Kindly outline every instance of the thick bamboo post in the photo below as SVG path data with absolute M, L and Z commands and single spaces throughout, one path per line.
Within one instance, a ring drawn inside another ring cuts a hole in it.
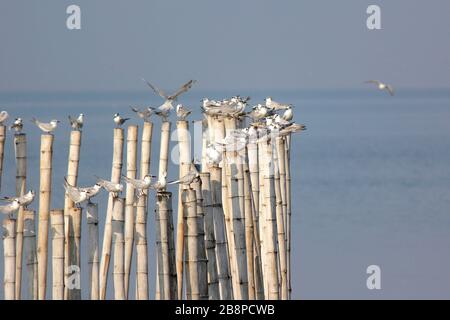
M 264 198 L 265 187 L 264 189 L 264 175 L 267 170 L 268 165 L 265 161 L 265 149 L 266 143 L 263 138 L 267 131 L 264 129 L 259 129 L 258 134 L 259 142 L 257 143 L 258 151 L 258 163 L 264 164 L 259 167 L 259 201 L 258 218 L 259 236 L 260 234 L 259 243 L 254 247 L 259 247 L 261 254 L 261 269 L 263 281 L 264 295 L 266 299 L 268 296 L 268 291 L 266 271 L 267 270 L 266 255 L 266 249 L 265 245 L 267 241 L 265 241 L 266 237 L 267 237 L 266 228 L 265 211 Z
M 125 297 L 128 298 L 129 288 L 129 281 L 132 258 L 134 239 L 134 195 L 135 189 L 131 183 L 127 183 L 126 188 L 125 217 L 125 246 L 124 251 L 125 255 L 124 260 L 124 275 Z M 129 125 L 127 133 L 127 171 L 126 176 L 130 178 L 136 178 L 137 164 L 137 150 L 138 130 L 138 126 L 134 125 Z
M 112 223 L 113 237 L 112 241 L 114 253 L 113 256 L 113 267 L 114 289 L 114 294 L 115 300 L 125 300 L 124 273 L 124 205 L 125 199 L 121 198 L 115 198 L 113 204 L 113 212 Z
M 0 125 L 0 189 L 1 191 L 1 186 L 3 167 L 4 152 L 4 148 L 6 136 L 6 128 L 4 125 Z
M 68 214 L 64 216 L 64 226 L 68 224 L 68 228 L 64 228 L 65 236 L 65 243 L 69 243 L 68 259 L 63 259 L 74 263 L 73 265 L 69 265 L 64 271 L 65 291 L 65 295 L 67 292 L 67 299 L 72 300 L 81 300 L 81 277 L 81 265 L 79 260 L 81 247 L 81 225 L 82 213 L 80 208 L 71 207 Z
M 177 284 L 178 294 L 178 298 L 180 301 L 183 297 L 183 263 L 184 241 L 184 221 L 183 206 L 181 200 L 181 195 L 182 191 L 185 186 L 181 185 L 179 187 L 177 226 L 176 253 Z M 177 132 L 179 151 L 179 176 L 180 178 L 189 172 L 191 163 L 191 150 L 188 121 L 181 120 L 177 122 Z
M 160 151 L 159 168 L 158 175 L 158 179 L 162 179 L 161 178 L 165 172 L 166 174 L 168 170 L 168 164 L 169 146 L 170 138 L 171 122 L 165 121 L 162 123 L 161 130 L 161 136 Z
M 254 245 L 254 237 L 253 212 L 253 205 L 251 185 L 250 175 L 248 165 L 247 163 L 244 163 L 244 198 L 245 202 L 244 213 L 245 237 L 246 249 L 247 266 L 248 282 L 248 300 L 255 300 L 256 296 L 255 276 L 254 271 L 254 254 L 255 252 L 253 247 Z
M 165 197 L 167 198 L 166 202 L 167 206 L 168 220 L 168 236 L 169 242 L 168 240 L 169 252 L 169 264 L 170 286 L 170 295 L 171 299 L 177 299 L 177 281 L 176 264 L 175 241 L 174 225 L 172 203 L 172 192 L 165 192 Z
M 291 206 L 291 185 L 290 162 L 290 150 L 291 134 L 285 137 L 285 152 L 284 156 L 285 160 L 286 182 L 286 209 L 287 213 L 286 214 L 286 234 L 287 242 L 286 246 L 287 254 L 287 274 L 288 282 L 289 300 L 291 297 L 292 288 L 291 285 L 291 228 L 291 213 L 292 215 Z
M 73 243 L 69 242 L 72 238 L 66 237 L 64 247 L 64 257 L 65 281 L 66 285 L 64 291 L 64 298 L 68 300 L 74 300 L 72 299 L 81 300 L 81 290 L 70 290 L 68 285 L 68 276 L 70 276 L 69 270 L 69 266 L 76 266 L 80 269 L 80 255 L 79 248 Z M 70 185 L 75 186 L 77 185 L 78 170 L 79 166 L 81 141 L 81 131 L 77 130 L 72 130 L 70 136 L 70 142 L 68 158 L 68 166 L 66 179 Z M 81 221 L 73 221 L 75 217 L 69 217 L 72 211 L 71 210 L 74 206 L 74 204 L 67 194 L 65 194 L 64 205 L 64 212 L 65 220 L 71 222 L 64 225 L 64 234 L 66 235 L 73 231 L 68 229 L 73 225 L 81 225 Z M 81 215 L 76 217 L 81 219 Z
M 137 269 L 136 284 L 136 300 L 148 300 L 149 295 L 148 288 L 148 262 L 147 239 L 147 205 L 148 197 L 146 191 L 138 200 L 136 212 L 135 230 L 136 252 L 136 265 Z M 152 135 L 153 123 L 145 121 L 142 134 L 141 154 L 140 173 L 140 177 L 141 179 L 150 172 Z
M 276 216 L 278 251 L 279 258 L 280 290 L 280 297 L 283 301 L 288 299 L 288 291 L 287 270 L 286 247 L 286 243 L 285 228 L 284 226 L 285 222 L 283 213 L 281 184 L 280 177 L 280 161 L 285 159 L 278 159 L 278 143 L 279 137 L 276 138 L 274 157 L 274 185 L 275 189 L 276 209 Z
M 173 236 L 173 232 L 170 232 L 170 227 L 174 222 L 170 222 L 171 216 L 169 211 L 170 209 L 169 201 L 171 201 L 171 194 L 167 192 L 158 192 L 156 196 L 157 198 L 155 214 L 156 228 L 156 239 L 158 276 L 157 279 L 159 285 L 160 295 L 160 299 L 166 300 L 176 299 L 176 290 L 171 289 L 171 276 L 174 272 L 175 266 L 170 264 L 175 262 L 171 259 L 170 242 L 172 242 L 172 248 L 173 246 L 173 239 L 169 238 Z
M 217 166 L 210 167 L 211 195 L 212 199 L 213 219 L 216 244 L 217 266 L 219 284 L 220 294 L 220 300 L 228 300 L 232 299 L 232 287 L 230 275 L 230 271 L 225 223 L 224 213 L 222 203 L 221 184 L 222 186 L 222 169 Z
M 38 240 L 37 254 L 38 262 L 38 296 L 39 300 L 45 300 L 46 296 L 47 270 L 48 248 L 48 233 L 51 197 L 52 156 L 54 136 L 51 134 L 41 134 L 40 161 L 40 186 L 39 209 Z
M 16 164 L 16 196 L 21 197 L 26 191 L 26 179 L 27 157 L 26 152 L 27 146 L 26 139 L 26 135 L 22 133 L 14 135 L 15 154 Z M 25 208 L 21 206 L 18 211 L 16 224 L 16 250 L 15 293 L 16 300 L 21 300 L 22 267 L 23 255 L 23 244 L 24 222 L 24 214 Z
M 110 193 L 108 200 L 108 204 L 105 223 L 100 264 L 100 274 L 99 278 L 100 300 L 104 300 L 106 298 L 106 294 L 108 274 L 111 253 L 112 233 L 112 220 L 113 198 Z M 123 128 L 115 128 L 114 130 L 112 171 L 111 174 L 111 182 L 119 183 L 121 174 L 123 153 L 124 133 Z
M 50 218 L 52 241 L 52 285 L 53 283 L 52 298 L 54 300 L 64 300 L 64 210 L 52 210 L 50 213 Z
M 28 297 L 29 300 L 38 300 L 38 270 L 36 250 L 36 243 L 35 220 L 35 212 L 31 210 L 24 210 L 24 237 L 25 259 L 27 270 Z
M 218 273 L 217 267 L 216 246 L 216 242 L 214 228 L 214 212 L 212 200 L 212 194 L 210 180 L 210 172 L 204 172 L 200 174 L 201 182 L 201 187 L 203 202 L 204 219 L 205 239 L 208 273 L 208 292 L 210 300 L 220 300 L 220 295 Z
M 269 142 L 264 144 L 264 161 L 265 165 L 264 174 L 264 207 L 265 229 L 265 241 L 266 271 L 263 277 L 267 277 L 267 299 L 272 300 L 279 300 L 278 268 L 277 251 L 277 233 L 275 199 L 274 172 L 273 170 L 272 145 Z
M 4 296 L 5 300 L 15 300 L 15 262 L 16 258 L 15 245 L 15 236 L 16 220 L 11 218 L 4 218 L 2 226 L 3 226 L 3 234 L 4 262 Z
M 208 300 L 209 298 L 208 290 L 209 286 L 208 279 L 208 271 L 207 264 L 208 260 L 206 255 L 205 242 L 205 232 L 204 219 L 203 200 L 201 183 L 201 179 L 196 179 L 192 184 L 192 188 L 195 192 L 196 204 L 196 213 L 197 225 L 196 229 L 197 239 L 197 251 L 196 260 L 198 261 L 197 266 L 198 270 L 199 292 L 199 299 Z M 217 286 L 217 280 L 215 280 L 213 285 Z
M 99 300 L 99 241 L 98 218 L 98 205 L 94 203 L 87 204 L 86 216 L 88 232 L 88 270 L 90 289 L 90 300 Z

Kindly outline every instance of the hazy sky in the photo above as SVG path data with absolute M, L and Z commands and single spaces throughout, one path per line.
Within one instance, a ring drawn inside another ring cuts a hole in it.
M 198 86 L 203 90 L 329 88 L 361 87 L 361 81 L 371 78 L 379 78 L 400 87 L 450 87 L 450 2 L 446 0 L 406 0 L 386 1 L 344 0 L 340 1 L 302 0 L 279 1 L 257 0 L 232 0 L 222 1 L 200 0 L 181 1 L 163 0 L 153 1 L 81 0 L 73 1 L 51 0 L 30 1 L 20 0 L 1 0 L 0 5 L 0 92 L 21 91 L 94 91 L 145 90 L 140 78 L 145 77 L 170 90 L 191 77 L 199 80 Z M 382 10 L 382 30 L 370 31 L 366 28 L 366 9 L 369 4 L 379 4 Z M 70 32 L 66 27 L 66 7 L 71 4 L 80 5 L 82 14 L 82 30 Z

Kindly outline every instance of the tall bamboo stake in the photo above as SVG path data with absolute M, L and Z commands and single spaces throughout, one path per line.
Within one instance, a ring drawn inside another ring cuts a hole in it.
M 3 218 L 3 236 L 4 258 L 4 296 L 5 300 L 15 300 L 15 262 L 16 258 L 15 249 L 15 234 L 16 220 L 11 218 Z
M 40 187 L 39 210 L 38 239 L 38 246 L 37 250 L 38 256 L 38 284 L 39 288 L 38 293 L 39 300 L 45 300 L 46 296 L 47 270 L 48 248 L 48 238 L 49 216 L 50 212 L 51 190 L 52 159 L 54 135 L 50 134 L 41 134 L 40 161 Z
M 224 213 L 222 205 L 222 196 L 221 192 L 222 170 L 217 166 L 210 167 L 211 194 L 212 200 L 213 217 L 214 229 L 216 244 L 217 265 L 220 295 L 220 299 L 225 300 L 230 300 L 232 297 L 232 289 L 228 256 L 228 251 L 226 234 Z
M 14 136 L 15 153 L 16 163 L 16 196 L 21 197 L 26 191 L 26 174 L 27 160 L 26 151 L 27 147 L 26 138 L 26 134 L 20 133 Z M 17 217 L 16 234 L 16 250 L 15 293 L 16 299 L 21 299 L 22 266 L 23 254 L 23 247 L 24 213 L 25 209 L 21 206 L 19 209 Z
M 137 268 L 136 285 L 136 300 L 148 300 L 148 264 L 147 241 L 147 205 L 148 197 L 146 192 L 138 199 L 136 213 L 135 230 L 136 252 L 136 264 Z M 153 124 L 145 121 L 142 134 L 141 154 L 140 175 L 141 179 L 150 172 L 151 149 Z
M 266 272 L 267 268 L 266 257 L 266 245 L 267 241 L 265 241 L 267 234 L 266 230 L 265 209 L 264 196 L 265 192 L 264 179 L 264 175 L 266 171 L 265 154 L 264 147 L 267 145 L 263 138 L 267 132 L 263 129 L 259 129 L 258 134 L 259 142 L 257 143 L 258 149 L 258 163 L 265 164 L 264 166 L 260 166 L 259 171 L 259 200 L 258 221 L 260 240 L 259 246 L 261 254 L 261 268 L 263 280 L 264 295 L 266 299 L 268 296 L 268 289 Z
M 68 214 L 64 216 L 64 225 L 68 225 L 68 228 L 64 228 L 64 232 L 68 232 L 63 236 L 67 239 L 64 243 L 68 242 L 69 244 L 68 260 L 74 262 L 74 264 L 67 267 L 64 271 L 65 286 L 68 299 L 73 300 L 81 300 L 81 266 L 79 258 L 81 247 L 81 218 L 82 213 L 80 208 L 71 207 Z
M 98 218 L 98 205 L 93 203 L 89 203 L 86 210 L 88 231 L 88 250 L 89 254 L 88 259 L 88 270 L 90 289 L 90 300 L 99 300 L 99 241 Z
M 100 288 L 100 299 L 103 300 L 106 298 L 106 294 L 108 274 L 111 251 L 112 235 L 112 220 L 113 198 L 110 193 L 108 200 L 108 202 L 102 247 L 102 252 L 100 264 L 100 275 L 99 280 Z M 113 155 L 111 179 L 112 182 L 119 183 L 121 174 L 123 153 L 124 133 L 123 128 L 114 128 L 114 138 Z
M 244 198 L 245 202 L 244 215 L 245 234 L 246 252 L 247 263 L 248 283 L 248 300 L 254 300 L 256 296 L 256 292 L 254 268 L 254 254 L 255 252 L 253 247 L 254 243 L 254 236 L 253 213 L 253 208 L 251 184 L 249 171 L 247 163 L 244 163 Z
M 112 223 L 113 237 L 112 241 L 114 253 L 113 258 L 114 297 L 115 297 L 115 300 L 125 300 L 124 273 L 124 205 L 125 199 L 121 198 L 115 198 L 113 202 L 113 212 Z
M 52 297 L 53 300 L 64 300 L 64 210 L 52 210 L 50 213 L 51 232 L 52 238 L 52 274 L 53 272 L 52 281 L 53 284 Z
M 201 182 L 201 187 L 203 202 L 204 218 L 205 240 L 206 252 L 208 263 L 207 262 L 208 272 L 208 292 L 210 300 L 220 300 L 220 295 L 218 273 L 217 267 L 216 246 L 216 242 L 214 228 L 214 213 L 212 199 L 210 179 L 210 172 L 204 172 L 200 174 Z
M 291 227 L 291 212 L 292 214 L 291 207 L 291 185 L 290 162 L 290 148 L 291 134 L 285 137 L 285 155 L 284 153 L 285 160 L 286 182 L 286 205 L 287 209 L 286 220 L 286 229 L 287 245 L 286 243 L 287 251 L 287 274 L 288 282 L 289 300 L 291 297 L 292 288 L 291 285 Z
M 196 258 L 198 262 L 197 266 L 198 270 L 199 292 L 199 299 L 203 299 L 207 300 L 209 298 L 208 291 L 209 286 L 208 281 L 208 271 L 207 264 L 208 260 L 206 255 L 205 242 L 205 232 L 204 219 L 203 200 L 201 183 L 201 179 L 195 179 L 191 186 L 195 192 L 196 206 L 196 213 L 197 225 L 196 229 L 197 239 L 197 253 Z M 213 286 L 217 286 L 217 279 L 213 282 Z
M 28 299 L 33 300 L 38 300 L 38 270 L 36 250 L 36 243 L 35 220 L 35 212 L 31 210 L 24 210 L 24 237 L 25 259 L 27 270 L 28 295 Z
M 64 298 L 68 300 L 76 299 L 77 300 L 81 299 L 81 291 L 76 289 L 70 290 L 68 284 L 69 266 L 76 266 L 80 269 L 80 253 L 75 243 L 68 242 L 73 238 L 68 237 L 65 239 L 64 250 L 64 257 L 65 281 L 66 285 L 64 291 Z M 81 141 L 81 131 L 77 130 L 72 130 L 70 136 L 70 142 L 68 159 L 67 180 L 70 185 L 75 186 L 77 185 L 78 170 L 79 166 Z M 70 229 L 72 225 L 81 225 L 81 221 L 75 221 L 73 217 L 69 217 L 72 211 L 71 210 L 74 206 L 73 202 L 65 193 L 64 210 L 65 220 L 71 222 L 64 225 L 65 230 L 64 231 L 66 235 L 72 232 Z M 81 215 L 76 217 L 81 219 Z
M 0 191 L 1 189 L 1 184 L 3 168 L 4 149 L 4 147 L 6 136 L 6 128 L 4 125 L 0 125 Z
M 184 221 L 183 206 L 181 200 L 181 194 L 184 186 L 180 185 L 179 188 L 178 206 L 177 227 L 176 254 L 177 285 L 178 293 L 178 299 L 181 300 L 183 296 L 183 263 L 184 241 Z M 188 122 L 183 120 L 177 121 L 177 131 L 179 150 L 179 174 L 180 178 L 189 172 L 191 161 L 191 148 L 189 136 L 189 129 Z
M 177 284 L 176 261 L 175 247 L 174 232 L 174 225 L 172 203 L 172 192 L 165 192 L 168 216 L 168 236 L 169 242 L 168 240 L 169 252 L 169 264 L 170 286 L 170 299 L 177 299 Z
M 124 267 L 124 276 L 125 298 L 128 298 L 129 288 L 129 281 L 132 258 L 134 239 L 134 188 L 131 183 L 127 183 L 126 188 L 125 218 L 125 246 L 124 250 L 125 254 Z M 127 171 L 126 176 L 130 178 L 136 178 L 137 154 L 138 126 L 130 125 L 127 132 Z

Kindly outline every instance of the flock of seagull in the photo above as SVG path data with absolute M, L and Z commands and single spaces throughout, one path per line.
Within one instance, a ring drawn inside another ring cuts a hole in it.
M 227 133 L 223 141 L 208 143 L 205 152 L 206 157 L 209 164 L 217 164 L 221 162 L 224 152 L 236 152 L 244 149 L 250 141 L 258 142 L 262 139 L 267 139 L 274 133 L 281 136 L 307 129 L 304 125 L 293 122 L 294 114 L 292 105 L 278 102 L 269 97 L 252 107 L 250 111 L 245 111 L 251 97 L 235 96 L 229 99 L 217 100 L 203 99 L 201 109 L 204 114 L 212 117 L 225 116 L 240 119 L 250 119 L 249 126 L 241 129 L 237 129 Z M 197 80 L 190 80 L 184 84 L 175 92 L 169 95 L 146 80 L 142 79 L 153 91 L 163 99 L 163 103 L 158 108 L 150 107 L 142 109 L 131 106 L 131 110 L 143 121 L 149 122 L 153 115 L 161 117 L 163 121 L 168 121 L 171 112 L 175 108 L 177 119 L 184 120 L 191 114 L 191 110 L 181 104 L 173 105 L 179 96 L 190 89 Z M 163 173 L 156 182 L 152 181 L 157 176 L 147 175 L 142 179 L 136 179 L 122 176 L 125 182 L 133 185 L 137 194 L 137 199 L 143 195 L 149 189 L 164 191 L 168 185 L 175 184 L 189 185 L 195 180 L 199 178 L 199 166 L 193 161 L 189 172 L 178 180 L 167 182 L 167 172 Z M 68 197 L 78 206 L 85 202 L 91 203 L 91 198 L 96 196 L 103 189 L 110 193 L 113 197 L 118 197 L 123 190 L 123 184 L 110 181 L 97 177 L 96 185 L 86 187 L 77 187 L 72 185 L 65 179 L 63 186 Z M 0 200 L 8 203 L 0 206 L 0 213 L 11 216 L 22 206 L 26 208 L 34 199 L 36 193 L 32 190 L 19 197 L 8 197 L 0 198 Z M 47 123 L 32 117 L 31 121 L 43 132 L 51 134 L 57 127 L 60 121 L 54 119 Z M 71 128 L 75 130 L 82 130 L 84 122 L 84 116 L 82 112 L 78 117 L 68 116 Z M 379 90 L 387 90 L 390 95 L 394 95 L 394 88 L 377 80 L 370 80 L 365 83 L 376 84 Z M 23 122 L 22 118 L 16 118 L 9 128 L 19 134 L 23 129 Z M 116 127 L 122 126 L 129 118 L 122 118 L 118 112 L 112 116 Z M 9 116 L 7 111 L 0 111 L 0 125 L 4 125 Z

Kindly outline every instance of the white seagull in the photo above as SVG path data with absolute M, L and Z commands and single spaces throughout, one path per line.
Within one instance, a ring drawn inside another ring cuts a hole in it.
M 71 127 L 75 130 L 81 130 L 83 126 L 84 120 L 84 114 L 82 113 L 81 112 L 77 118 L 72 118 L 70 115 L 68 116 Z
M 222 158 L 222 154 L 218 149 L 217 151 L 216 146 L 217 145 L 209 143 L 206 149 L 206 153 L 207 159 L 209 164 L 213 165 L 217 165 L 221 162 Z
M 57 120 L 52 120 L 48 123 L 41 122 L 35 118 L 32 118 L 31 121 L 32 122 L 40 129 L 44 132 L 47 133 L 51 133 L 56 129 L 58 124 L 61 121 Z
M 272 110 L 278 111 L 279 110 L 285 110 L 292 105 L 288 104 L 280 103 L 273 100 L 272 97 L 268 97 L 265 99 L 265 103 L 268 108 Z
M 191 114 L 191 110 L 190 110 L 186 108 L 181 104 L 178 104 L 176 107 L 176 111 L 177 117 L 181 120 L 185 120 L 188 115 Z
M 7 111 L 1 111 L 0 114 L 0 125 L 3 125 L 5 121 L 9 118 L 9 115 Z
M 291 121 L 293 118 L 293 111 L 291 106 L 289 106 L 284 112 L 282 116 L 283 119 L 287 121 Z
M 166 176 L 167 178 L 167 173 L 165 170 L 159 178 L 158 181 L 151 186 L 151 188 L 155 189 L 157 192 L 164 191 L 165 191 L 167 185 L 167 181 Z
M 88 200 L 88 196 L 86 191 L 84 190 L 80 190 L 80 189 L 69 184 L 66 178 L 64 178 L 64 183 L 63 185 L 66 193 L 70 199 L 71 200 L 77 205 L 78 205 L 87 200 Z
M 181 86 L 176 92 L 171 95 L 168 95 L 162 90 L 153 85 L 149 82 L 144 79 L 142 79 L 154 92 L 164 99 L 165 99 L 164 103 L 159 107 L 159 110 L 164 111 L 169 111 L 174 109 L 173 105 L 172 103 L 177 100 L 178 96 L 179 96 L 183 93 L 188 91 L 196 81 L 197 80 L 190 80 Z
M 26 208 L 34 199 L 35 197 L 35 192 L 34 190 L 30 190 L 25 194 L 19 197 L 5 197 L 0 200 L 11 202 L 18 201 L 20 206 L 22 206 Z
M 118 197 L 120 192 L 122 192 L 123 188 L 123 185 L 119 183 L 115 183 L 107 180 L 101 179 L 103 178 L 96 177 L 97 179 L 97 184 L 104 188 L 107 191 L 115 198 L 117 198 Z
M 123 125 L 126 121 L 130 119 L 131 118 L 123 118 L 118 114 L 120 113 L 115 113 L 113 117 L 113 120 L 116 125 L 116 127 L 119 127 Z
M 369 81 L 365 81 L 365 83 L 369 83 L 377 85 L 378 89 L 381 90 L 385 90 L 392 96 L 394 96 L 394 89 L 391 85 L 380 82 L 382 81 L 374 80 L 367 80 Z
M 145 190 L 149 189 L 151 186 L 152 178 L 156 176 L 153 176 L 149 174 L 145 175 L 143 179 L 135 179 L 124 176 L 123 177 L 123 178 L 126 182 L 131 184 L 138 192 L 138 198 L 142 196 L 143 195 Z
M 141 110 L 137 108 L 130 106 L 131 110 L 136 113 L 138 117 L 144 120 L 144 122 L 148 122 L 150 121 L 150 117 L 155 113 L 155 109 L 151 107 L 147 107 L 146 109 Z
M 13 214 L 19 209 L 20 205 L 17 199 L 16 199 L 9 203 L 10 204 L 0 206 L 0 213 L 2 213 L 6 215 L 9 215 L 10 218 L 12 218 Z
M 23 122 L 21 118 L 19 117 L 20 118 L 16 118 L 13 123 L 9 128 L 10 130 L 14 130 L 16 133 L 20 133 L 22 131 L 23 127 Z

